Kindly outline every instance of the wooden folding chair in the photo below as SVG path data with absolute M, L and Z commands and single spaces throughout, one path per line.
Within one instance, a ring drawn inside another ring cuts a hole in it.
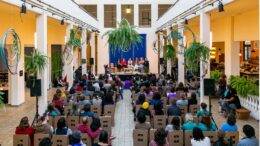
M 51 134 L 34 134 L 34 146 L 38 146 L 41 140 L 44 138 L 48 137 L 49 139 L 50 135 Z
M 30 143 L 30 139 L 29 135 L 15 134 L 17 135 L 13 135 L 13 146 L 30 146 L 31 144 Z
M 182 118 L 184 118 L 186 113 L 187 113 L 187 106 L 180 106 L 181 114 Z
M 68 137 L 65 135 L 53 135 L 52 140 L 52 146 L 68 146 Z
M 218 139 L 217 132 L 215 131 L 203 131 L 203 135 L 206 137 L 210 137 L 209 138 L 211 142 L 212 145 L 215 141 L 219 140 Z
M 114 126 L 114 119 L 115 109 L 115 105 L 105 105 L 104 108 L 104 116 L 111 116 L 112 118 L 112 126 Z
M 134 129 L 133 131 L 134 145 L 135 146 L 147 146 L 148 144 L 148 130 L 138 129 Z
M 97 105 L 91 105 L 91 110 L 95 115 L 96 117 L 100 117 L 101 115 L 101 106 Z
M 59 119 L 63 117 L 65 118 L 65 116 L 56 116 L 53 121 L 53 127 L 54 129 L 57 128 L 57 124 Z
M 153 127 L 154 129 L 165 128 L 166 126 L 166 117 L 163 115 L 157 115 L 153 117 L 153 122 L 154 126 Z
M 48 116 L 48 123 L 52 126 L 54 127 L 54 118 L 52 116 Z
M 168 116 L 168 124 L 171 123 L 171 122 L 174 117 L 178 117 L 180 119 L 180 123 L 182 126 L 182 121 L 183 123 L 182 118 L 181 116 Z
M 154 140 L 156 129 L 150 129 L 149 132 L 149 141 Z
M 112 117 L 110 116 L 102 116 L 104 117 L 100 117 L 101 124 L 101 128 L 109 133 L 110 136 L 111 132 L 112 127 L 111 129 L 112 125 Z
M 68 128 L 69 128 L 73 131 L 77 130 L 76 129 L 77 124 L 78 126 L 79 120 L 79 116 L 68 116 L 67 118 Z
M 232 140 L 233 145 L 237 145 L 239 141 L 239 132 L 237 131 L 235 132 L 227 132 L 225 136 L 225 137 L 227 140 L 228 141 Z
M 196 112 L 200 110 L 200 105 L 196 104 L 197 105 L 190 105 L 189 107 L 189 111 L 192 115 L 196 115 L 198 113 Z
M 198 120 L 200 120 L 197 116 L 193 116 L 193 122 L 197 124 L 198 125 L 200 121 Z
M 168 138 L 169 146 L 183 146 L 183 131 L 181 130 L 177 130 L 179 131 L 175 131 L 169 132 L 167 138 Z
M 186 131 L 184 132 L 185 136 L 184 143 L 185 141 L 185 146 L 191 146 L 191 139 L 193 138 L 192 131 Z
M 92 142 L 91 139 L 88 134 L 84 133 L 82 133 L 81 136 L 82 142 L 84 143 L 88 146 L 92 146 Z

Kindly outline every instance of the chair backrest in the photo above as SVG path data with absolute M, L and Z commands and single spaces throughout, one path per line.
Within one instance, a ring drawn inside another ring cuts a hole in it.
M 112 127 L 111 129 L 112 125 L 112 117 L 110 116 L 103 116 L 101 117 L 100 118 L 101 124 L 101 128 L 109 133 L 110 136 L 111 132 Z
M 111 116 L 112 118 L 112 126 L 114 126 L 114 119 L 115 109 L 115 105 L 105 105 L 104 108 L 104 116 Z
M 134 145 L 135 146 L 147 146 L 148 144 L 148 130 L 138 129 L 134 129 L 133 131 Z
M 77 124 L 78 126 L 79 120 L 79 116 L 68 116 L 67 118 L 68 128 L 69 128 L 73 131 L 77 130 L 76 129 Z
M 100 117 L 101 115 L 101 106 L 97 105 L 91 105 L 91 110 L 95 115 L 96 117 Z
M 34 134 L 34 146 L 38 146 L 41 140 L 44 138 L 48 137 L 49 139 L 50 135 L 51 134 Z
M 182 121 L 183 123 L 182 118 L 181 116 L 168 116 L 168 124 L 171 123 L 171 122 L 174 117 L 178 117 L 180 119 L 180 123 L 182 126 Z
M 52 140 L 52 146 L 68 146 L 68 137 L 65 135 L 53 135 Z
M 54 118 L 52 116 L 48 116 L 48 122 L 51 126 L 55 127 L 53 126 L 54 124 Z
M 191 139 L 193 138 L 192 131 L 185 131 L 184 134 L 185 132 L 185 136 L 184 143 L 185 141 L 185 146 L 191 146 Z
M 72 108 L 70 105 L 66 105 L 68 106 L 64 106 L 64 115 L 67 116 L 69 112 Z
M 212 145 L 215 141 L 217 141 L 218 140 L 217 133 L 216 131 L 204 131 L 203 134 L 204 136 L 209 138 L 211 142 Z
M 196 104 L 197 105 L 190 105 L 189 107 L 189 111 L 192 115 L 196 115 L 197 111 L 201 110 L 200 109 L 200 105 Z
M 153 117 L 154 125 L 153 129 L 154 127 L 154 129 L 165 128 L 166 126 L 166 116 L 162 115 L 157 115 Z
M 92 142 L 91 139 L 88 134 L 84 133 L 82 133 L 81 136 L 82 142 L 84 143 L 88 146 L 92 146 Z
M 30 139 L 29 135 L 15 134 L 17 135 L 13 135 L 13 146 L 30 146 Z
M 198 117 L 197 116 L 193 116 L 193 122 L 197 124 L 200 122 Z
M 233 145 L 237 145 L 239 141 L 239 132 L 237 131 L 235 132 L 227 132 L 225 136 L 225 138 L 226 138 L 229 143 L 231 139 L 233 144 Z
M 149 141 L 154 140 L 155 136 L 156 129 L 150 129 L 149 132 Z
M 183 146 L 183 131 L 181 130 L 177 130 L 179 131 L 175 131 L 169 132 L 167 138 L 168 138 L 169 146 Z

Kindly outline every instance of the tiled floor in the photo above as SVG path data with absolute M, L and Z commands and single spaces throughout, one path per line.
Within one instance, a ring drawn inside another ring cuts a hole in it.
M 20 119 L 24 116 L 28 116 L 31 123 L 34 117 L 35 109 L 35 98 L 29 96 L 29 90 L 26 89 L 26 102 L 18 107 L 13 107 L 7 106 L 7 112 L 4 112 L 0 107 L 0 142 L 1 146 L 12 146 L 13 143 L 12 136 L 14 134 L 15 128 L 19 123 Z M 116 138 L 113 142 L 113 146 L 133 146 L 132 132 L 134 127 L 133 116 L 131 102 L 131 95 L 130 91 L 124 91 L 124 100 L 119 101 L 116 106 L 115 117 L 115 126 L 112 130 L 113 134 Z M 216 99 L 212 99 L 212 110 L 213 116 L 218 127 L 220 128 L 223 122 L 227 121 L 226 120 L 223 115 L 218 113 L 218 104 Z M 251 118 L 245 121 L 243 120 L 238 120 L 237 122 L 238 128 L 239 126 L 240 138 L 244 136 L 242 132 L 242 126 L 245 124 L 250 124 L 255 128 L 256 132 L 256 136 L 259 137 L 259 122 Z M 57 89 L 51 89 L 48 93 L 50 100 L 55 90 Z M 208 103 L 208 98 L 205 98 L 205 102 Z

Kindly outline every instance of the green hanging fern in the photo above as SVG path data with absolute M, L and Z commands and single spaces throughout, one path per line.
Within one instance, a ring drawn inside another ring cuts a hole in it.
M 70 37 L 67 43 L 68 46 L 74 49 L 77 48 L 81 48 L 81 39 L 78 33 L 81 31 L 78 29 L 71 29 L 70 32 Z
M 200 61 L 204 62 L 202 63 L 207 63 L 208 59 L 209 59 L 210 49 L 208 47 L 203 44 L 195 42 L 193 42 L 190 47 L 186 50 L 184 54 L 186 58 L 186 62 L 187 68 L 193 72 L 195 75 L 196 73 L 197 75 L 200 64 Z
M 170 59 L 174 60 L 176 57 L 176 48 L 173 48 L 175 47 L 171 44 L 168 44 L 166 47 L 166 52 L 165 57 L 166 59 Z
M 4 98 L 2 97 L 4 94 L 5 93 L 0 91 L 0 107 L 3 107 L 4 111 L 6 111 L 4 100 Z
M 139 43 L 141 43 L 141 38 L 137 31 L 135 26 L 131 26 L 128 21 L 124 18 L 123 18 L 119 24 L 118 22 L 118 27 L 106 32 L 102 37 L 103 39 L 103 37 L 108 35 L 108 39 L 107 43 L 108 43 L 110 47 L 112 52 L 115 54 L 115 53 L 118 49 L 119 51 L 121 50 L 125 52 L 129 51 L 131 49 Z
M 219 83 L 218 82 L 221 76 L 222 72 L 221 72 L 217 70 L 213 71 L 210 72 L 210 77 L 215 80 L 215 83 Z

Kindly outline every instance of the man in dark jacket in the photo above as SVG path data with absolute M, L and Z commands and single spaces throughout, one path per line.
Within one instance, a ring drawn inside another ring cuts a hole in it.
M 172 99 L 171 104 L 172 102 L 172 107 L 171 105 L 167 111 L 168 116 L 181 116 L 181 112 L 180 108 L 176 105 L 176 100 L 174 99 Z

